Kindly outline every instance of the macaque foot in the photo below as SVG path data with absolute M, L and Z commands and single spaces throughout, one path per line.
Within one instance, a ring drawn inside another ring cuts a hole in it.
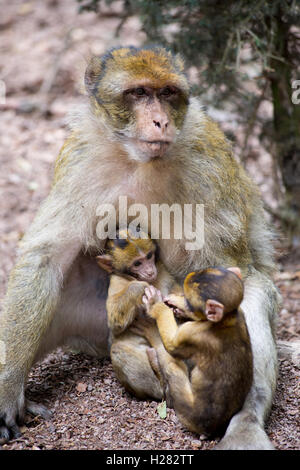
M 10 407 L 8 408 L 0 414 L 0 445 L 4 444 L 10 440 L 15 439 L 21 436 L 21 432 L 18 426 L 23 423 L 24 417 L 24 403 L 22 399 L 22 405 L 18 406 L 20 403 L 16 403 L 14 407 Z
M 21 436 L 21 432 L 17 424 L 13 424 L 9 426 L 5 424 L 4 423 L 2 419 L 0 422 L 0 445 L 2 445 L 6 443 L 10 440 L 15 439 Z
M 237 426 L 237 422 L 231 429 L 231 423 L 229 426 L 224 436 L 218 444 L 214 448 L 214 450 L 275 450 L 274 446 L 271 442 L 263 428 L 262 428 L 258 422 L 251 423 L 247 420 L 243 421 L 245 422 L 240 422 Z
M 30 400 L 26 399 L 26 411 L 32 415 L 35 416 L 41 416 L 43 419 L 48 420 L 52 417 L 52 412 L 45 406 L 34 402 Z
M 11 409 L 0 416 L 0 445 L 4 444 L 11 440 L 15 439 L 21 436 L 21 432 L 19 426 L 23 424 L 24 418 L 24 412 L 23 407 L 20 407 L 19 411 L 15 410 L 14 414 Z M 35 416 L 40 416 L 46 420 L 50 419 L 52 417 L 52 413 L 43 405 L 38 404 L 26 399 L 26 411 Z

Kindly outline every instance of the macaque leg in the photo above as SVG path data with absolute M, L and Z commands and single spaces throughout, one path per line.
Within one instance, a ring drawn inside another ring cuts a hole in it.
M 216 448 L 221 449 L 274 449 L 264 430 L 264 422 L 270 410 L 276 385 L 277 369 L 277 356 L 274 338 L 274 332 L 279 300 L 279 295 L 272 281 L 253 269 L 253 273 L 245 281 L 245 291 L 244 300 L 241 305 L 244 312 L 250 336 L 254 360 L 254 382 L 241 411 L 232 418 L 225 435 Z
M 131 340 L 129 340 L 127 335 L 124 341 L 121 339 L 114 342 L 111 348 L 111 359 L 114 370 L 118 379 L 130 393 L 142 399 L 149 398 L 153 398 L 157 400 L 163 399 L 164 393 L 162 384 L 152 368 L 149 360 L 147 351 L 149 348 L 147 341 L 143 338 L 139 338 L 133 335 Z
M 24 385 L 29 371 L 33 363 L 39 360 L 46 354 L 58 346 L 68 344 L 90 354 L 101 356 L 108 356 L 108 332 L 105 305 L 108 283 L 107 275 L 96 264 L 93 260 L 83 255 L 77 257 L 71 268 L 69 278 L 67 272 L 67 267 L 72 263 L 75 252 L 69 253 L 65 247 L 60 259 L 60 264 L 38 257 L 36 263 L 41 265 L 36 268 L 40 281 L 36 280 L 36 289 L 43 285 L 45 290 L 37 292 L 32 291 L 32 282 L 27 277 L 26 268 L 35 269 L 33 254 L 27 265 L 18 268 L 19 277 L 12 275 L 11 286 L 17 293 L 18 283 L 22 283 L 22 302 L 32 306 L 35 302 L 36 314 L 17 321 L 15 326 L 10 326 L 4 322 L 14 321 L 14 315 L 1 317 L 2 342 L 5 337 L 5 361 L 0 362 L 1 398 L 5 401 L 0 404 L 2 409 L 7 408 L 4 415 L 0 415 L 0 443 L 19 435 L 17 423 L 23 422 L 25 407 L 32 414 L 37 414 L 47 418 L 51 415 L 44 406 L 24 399 Z M 65 272 L 65 286 L 60 294 L 62 276 Z M 18 311 L 6 304 L 6 308 L 17 315 Z M 28 286 L 28 293 L 25 292 L 25 286 Z M 16 328 L 21 328 L 19 335 Z M 8 404 L 14 402 L 14 407 Z M 14 335 L 11 339 L 9 334 Z
M 107 324 L 106 308 L 105 308 L 109 279 L 107 273 L 103 270 L 99 268 L 94 259 L 81 253 L 76 259 L 65 282 L 55 316 L 52 321 L 46 333 L 35 360 L 40 360 L 43 356 L 57 347 L 66 345 L 83 353 L 99 357 L 108 357 L 109 353 L 108 344 L 108 338 L 109 332 Z
M 0 317 L 0 345 L 2 352 L 0 356 L 0 441 L 4 442 L 9 438 L 17 436 L 19 432 L 17 424 L 23 422 L 25 406 L 24 389 L 27 376 L 36 356 L 37 352 L 45 334 L 55 314 L 59 301 L 63 275 L 66 273 L 80 249 L 80 244 L 74 241 L 71 245 L 62 243 L 54 248 L 46 243 L 35 250 L 33 246 L 24 247 L 17 265 L 11 274 L 3 311 Z
M 187 416 L 191 418 L 194 416 L 195 399 L 189 377 L 188 368 L 182 360 L 176 359 L 166 351 L 162 344 L 156 348 L 156 351 L 161 372 L 165 381 L 166 399 L 169 407 L 173 407 L 181 422 L 189 429 L 197 433 L 197 428 L 192 425 L 190 420 L 187 419 Z
M 108 331 L 105 304 L 109 280 L 107 274 L 96 265 L 95 261 L 87 256 L 80 254 L 72 265 L 72 269 L 66 281 L 56 313 L 45 335 L 40 347 L 34 360 L 36 362 L 41 359 L 47 354 L 59 346 L 69 346 L 73 349 L 92 356 L 101 357 L 109 356 L 108 345 Z M 49 419 L 52 414 L 45 406 L 26 399 L 25 404 L 26 411 L 35 416 L 41 416 L 45 419 Z
M 149 346 L 146 350 L 146 352 L 150 365 L 152 369 L 159 381 L 162 387 L 164 388 L 164 383 L 162 374 L 160 368 L 156 351 L 154 348 L 150 347 Z
M 96 265 L 95 260 L 85 255 L 80 254 L 73 264 L 70 273 L 65 282 L 65 284 L 57 310 L 53 319 L 45 335 L 35 358 L 34 362 L 41 360 L 45 355 L 59 346 L 68 346 L 72 349 L 93 356 L 100 357 L 109 356 L 108 345 L 108 331 L 105 305 L 108 285 L 109 280 L 107 274 Z M 46 419 L 51 418 L 51 413 L 45 406 L 26 399 L 26 411 L 35 416 L 39 415 Z

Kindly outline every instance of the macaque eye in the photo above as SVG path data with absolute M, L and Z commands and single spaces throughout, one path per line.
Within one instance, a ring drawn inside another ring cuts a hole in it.
M 161 95 L 165 97 L 169 97 L 177 94 L 177 90 L 174 88 L 172 88 L 168 86 L 164 88 L 163 88 L 160 93 Z
M 147 259 L 151 259 L 153 255 L 153 252 L 149 252 L 147 255 Z
M 134 98 L 139 98 L 147 96 L 147 92 L 145 88 L 143 87 L 139 87 L 135 88 L 129 89 L 124 92 L 125 95 L 130 95 Z
M 146 94 L 146 92 L 144 88 L 142 87 L 138 87 L 140 88 L 136 88 L 134 91 L 134 93 L 138 96 L 142 96 Z
M 162 95 L 167 96 L 168 96 L 172 93 L 170 88 L 169 87 L 165 87 L 167 88 L 164 88 L 161 92 Z
M 137 267 L 141 265 L 142 263 L 139 261 L 137 261 L 132 264 Z

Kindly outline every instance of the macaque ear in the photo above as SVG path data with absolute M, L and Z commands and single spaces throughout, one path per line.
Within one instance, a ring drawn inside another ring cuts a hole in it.
M 205 314 L 208 320 L 214 322 L 218 322 L 223 319 L 224 309 L 224 305 L 212 299 L 208 299 L 206 302 Z
M 109 273 L 112 273 L 113 270 L 112 265 L 112 260 L 111 256 L 107 254 L 103 254 L 96 257 L 97 263 L 100 267 Z
M 94 91 L 95 84 L 96 84 L 101 72 L 102 65 L 101 58 L 99 57 L 93 57 L 90 61 L 87 67 L 85 74 L 84 80 L 86 89 L 89 95 L 93 95 Z
M 240 269 L 241 268 L 235 267 L 232 267 L 228 268 L 228 270 L 234 273 L 241 279 L 242 279 L 242 275 Z
M 181 73 L 182 72 L 184 71 L 184 62 L 182 58 L 178 53 L 175 57 L 175 63 Z

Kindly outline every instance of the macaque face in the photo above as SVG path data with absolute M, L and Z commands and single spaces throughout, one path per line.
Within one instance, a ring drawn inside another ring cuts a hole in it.
M 129 269 L 129 273 L 130 273 L 140 281 L 152 282 L 156 280 L 157 274 L 157 269 L 155 263 L 155 253 L 152 251 L 150 251 L 146 254 L 142 254 L 134 259 Z
M 190 90 L 184 71 L 183 63 L 180 57 L 171 53 L 160 47 L 144 50 L 137 49 L 133 47 L 126 47 L 112 50 L 102 57 L 94 57 L 86 69 L 85 80 L 86 87 L 97 115 L 101 113 L 101 119 L 105 120 L 108 127 L 123 146 L 131 160 L 142 162 L 147 162 L 155 158 L 167 157 L 169 149 L 182 128 L 187 110 Z
M 175 141 L 176 135 L 176 118 L 182 105 L 182 97 L 180 89 L 174 86 L 168 84 L 161 88 L 155 88 L 150 85 L 137 84 L 124 92 L 124 98 L 126 105 L 130 111 L 132 116 L 132 124 L 124 135 L 124 142 L 129 151 L 130 155 L 135 159 L 148 161 L 154 158 L 163 157 L 167 152 L 171 144 Z

